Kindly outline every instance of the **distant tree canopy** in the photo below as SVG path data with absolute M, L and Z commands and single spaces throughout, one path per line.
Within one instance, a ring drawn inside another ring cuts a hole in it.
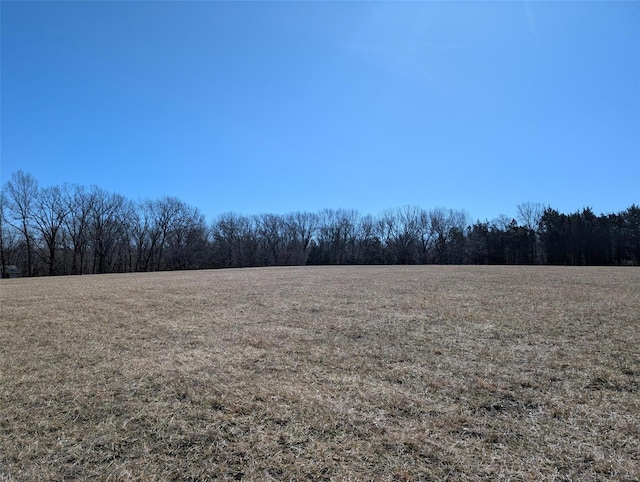
M 17 170 L 0 190 L 0 266 L 4 277 L 5 266 L 16 265 L 25 276 L 147 271 L 289 265 L 370 264 L 544 264 L 567 265 L 638 265 L 640 261 L 640 207 L 635 204 L 622 212 L 598 216 L 589 208 L 568 215 L 541 204 L 527 203 L 519 204 L 517 220 L 502 216 L 492 221 L 472 223 L 465 211 L 441 208 L 424 209 L 412 206 L 386 210 L 375 216 L 348 209 L 326 209 L 318 213 L 261 214 L 249 216 L 226 212 L 208 224 L 198 209 L 172 197 L 136 202 L 94 186 L 65 185 L 40 188 L 35 177 Z

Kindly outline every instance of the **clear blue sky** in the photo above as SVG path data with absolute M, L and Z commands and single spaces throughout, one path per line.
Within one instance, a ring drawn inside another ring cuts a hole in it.
M 492 219 L 502 213 L 513 217 L 520 202 L 541 202 L 568 213 L 590 205 L 596 213 L 618 212 L 640 201 L 640 2 L 383 2 L 1 2 L 1 174 L 3 183 L 18 168 L 35 176 L 42 185 L 69 183 L 94 184 L 136 200 L 171 195 L 201 209 L 209 220 L 228 210 L 242 214 L 275 213 L 343 207 L 377 215 L 383 209 L 409 205 L 466 209 L 473 219 Z

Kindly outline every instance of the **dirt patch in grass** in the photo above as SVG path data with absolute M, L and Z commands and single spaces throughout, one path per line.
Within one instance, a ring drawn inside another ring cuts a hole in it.
M 523 267 L 307 267 L 206 271 L 7 280 L 0 282 L 0 480 L 608 480 L 639 480 L 640 471 L 640 269 Z

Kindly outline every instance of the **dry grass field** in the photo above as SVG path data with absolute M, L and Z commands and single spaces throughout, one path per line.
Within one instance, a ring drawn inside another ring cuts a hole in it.
M 0 282 L 0 481 L 26 480 L 377 480 L 628 480 L 640 480 L 640 269 L 529 267 L 427 267 L 331 267 L 275 268 L 6 280 Z

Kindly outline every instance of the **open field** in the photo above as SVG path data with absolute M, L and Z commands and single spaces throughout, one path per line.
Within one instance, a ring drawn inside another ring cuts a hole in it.
M 525 267 L 426 267 L 354 267 L 276 268 L 8 280 L 0 284 L 0 480 L 581 480 L 640 480 L 640 269 Z

